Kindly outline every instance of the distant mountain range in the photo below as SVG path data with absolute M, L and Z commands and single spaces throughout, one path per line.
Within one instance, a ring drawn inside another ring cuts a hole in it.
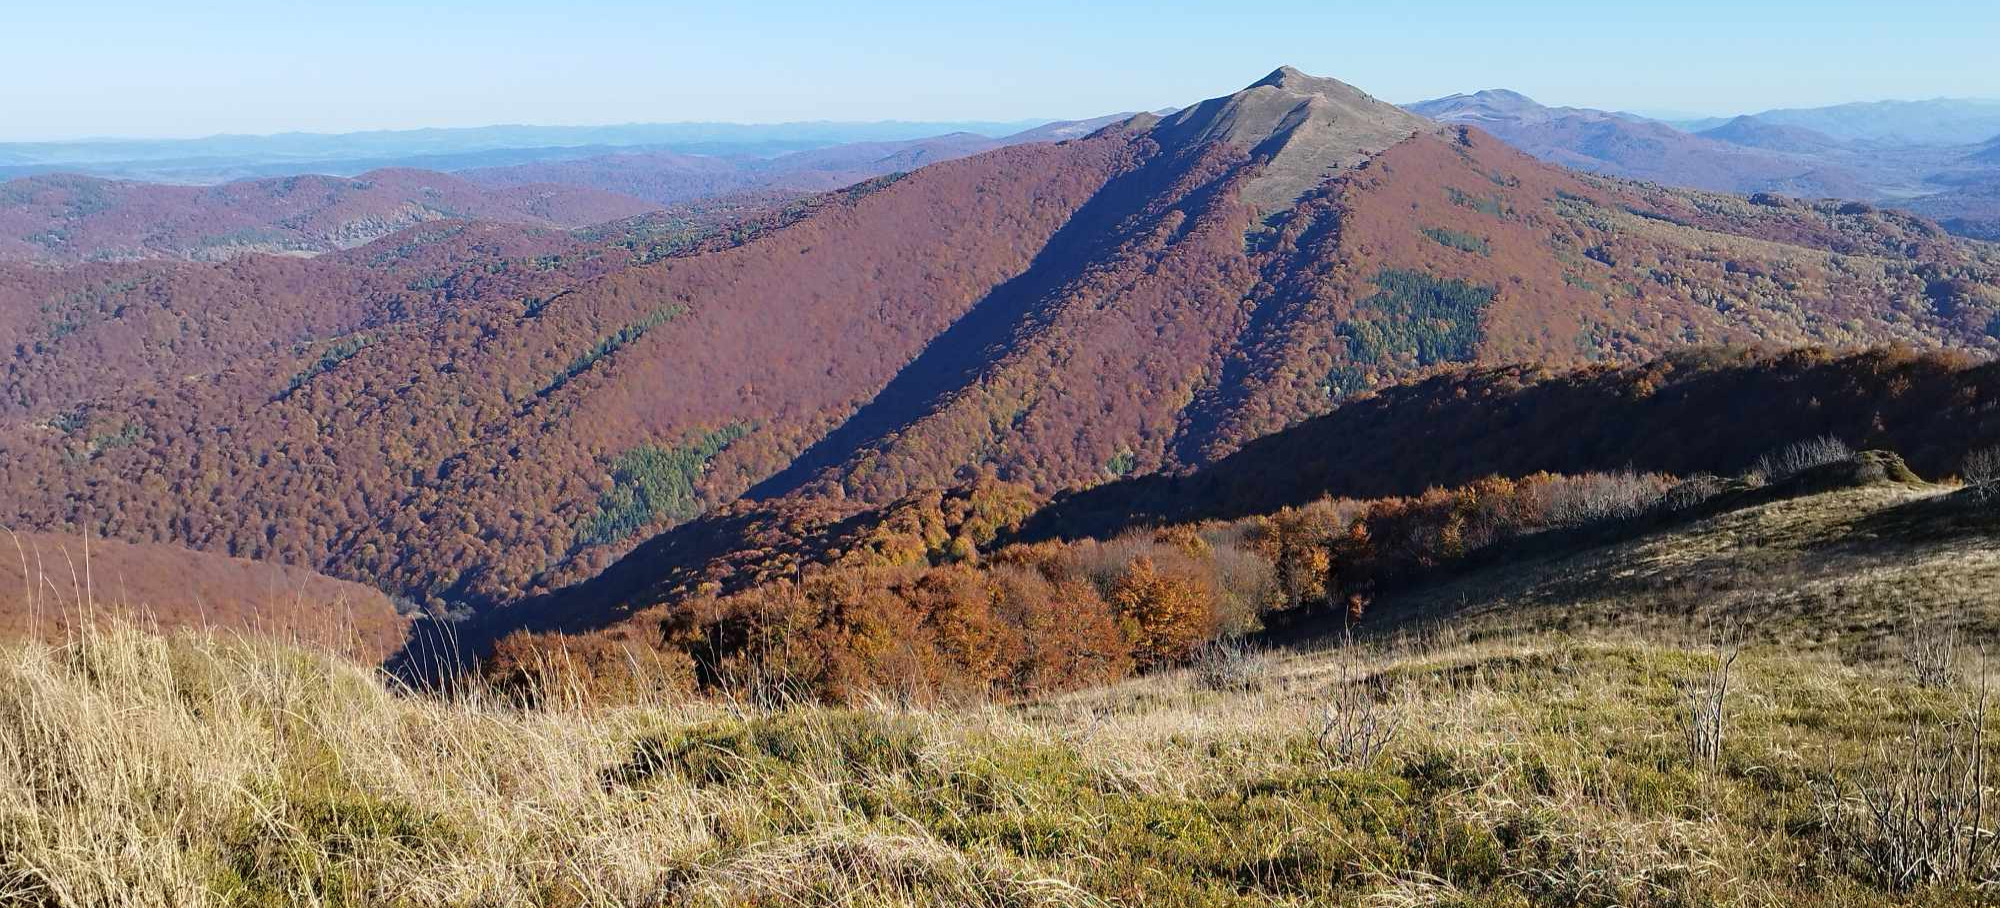
M 1597 173 L 1697 188 L 1742 193 L 1769 191 L 1801 196 L 1855 197 L 1868 192 L 1859 174 L 1838 163 L 1800 160 L 1768 148 L 1733 143 L 1722 137 L 1688 133 L 1667 124 L 1618 113 L 1590 109 L 1546 107 L 1516 92 L 1490 90 L 1468 95 L 1456 95 L 1410 105 L 1408 109 L 1441 122 L 1475 125 L 1533 155 L 1568 167 Z
M 568 127 L 513 125 L 322 134 L 224 135 L 192 139 L 98 139 L 56 142 L 0 143 L 0 178 L 55 172 L 80 173 L 113 178 L 195 183 L 211 183 L 250 177 L 304 174 L 351 175 L 392 166 L 449 170 L 591 156 L 622 150 L 670 151 L 687 154 L 766 156 L 848 143 L 910 141 L 961 131 L 995 138 L 1021 132 L 1049 121 L 1029 120 L 1014 122 L 967 121 L 957 122 L 885 121 L 868 123 L 810 122 L 775 124 L 671 123 Z
M 851 142 L 771 157 L 691 155 L 664 151 L 640 151 L 458 171 L 459 176 L 490 188 L 512 188 L 548 184 L 579 186 L 618 193 L 663 205 L 744 192 L 804 193 L 831 190 L 884 174 L 901 172 L 1010 145 L 1078 138 L 1131 115 L 1117 114 L 1087 120 L 1054 122 L 999 137 L 962 131 L 910 140 Z
M 2000 238 L 2000 210 L 1993 187 L 2000 186 L 2000 101 L 1876 102 L 1669 123 L 1620 112 L 1544 106 L 1514 91 L 1489 90 L 1414 103 L 1408 109 L 1441 122 L 1475 125 L 1544 160 L 1595 173 L 1740 194 L 1772 193 L 1799 197 L 1856 199 L 1905 208 L 1937 218 L 1952 231 L 1987 239 Z
M 1840 141 L 1881 144 L 1890 146 L 1974 144 L 2000 136 L 2000 99 L 1934 99 L 1930 100 L 1859 102 L 1816 108 L 1768 110 L 1748 116 L 1762 123 L 1810 130 Z M 1706 118 L 1672 124 L 1690 131 L 1710 131 L 1734 118 Z
M 208 186 L 140 182 L 74 174 L 37 175 L 0 183 L 0 259 L 54 263 L 171 258 L 218 261 L 247 253 L 310 254 L 352 248 L 426 221 L 461 219 L 563 229 L 606 223 L 690 202 L 733 209 L 770 207 L 802 196 L 1005 146 L 1079 137 L 1126 115 L 1050 123 L 996 138 L 964 131 L 910 140 L 854 142 L 771 156 L 720 156 L 637 150 L 444 172 L 390 167 L 347 177 L 316 174 L 243 180 Z
M 165 141 L 114 140 L 0 145 L 0 173 L 33 174 L 0 184 L 0 259 L 51 263 L 148 258 L 223 259 L 251 252 L 310 254 L 354 247 L 425 221 L 457 218 L 565 230 L 683 206 L 666 220 L 704 228 L 814 193 L 1014 144 L 1079 138 L 1128 115 L 1018 127 L 1015 123 L 644 124 L 602 127 L 503 126 L 322 135 L 229 136 Z M 2000 101 L 1877 102 L 1669 123 L 1620 112 L 1544 105 L 1514 91 L 1486 90 L 1407 105 L 1408 111 L 1442 123 L 1474 125 L 1543 160 L 1591 173 L 1732 193 L 1860 200 L 1916 211 L 1965 236 L 2000 238 Z
M 349 177 L 311 175 L 240 181 L 209 187 L 118 181 L 71 174 L 44 175 L 0 183 L 0 258 L 44 262 L 114 261 L 153 258 L 220 260 L 247 253 L 314 254 L 357 246 L 423 222 L 459 218 L 559 228 L 577 227 L 641 214 L 660 207 L 647 201 L 586 187 L 543 184 L 490 189 L 450 174 L 410 169 L 384 169 Z

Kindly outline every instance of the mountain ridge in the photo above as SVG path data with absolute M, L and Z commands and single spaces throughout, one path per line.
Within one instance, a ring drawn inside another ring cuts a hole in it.
M 652 535 L 735 500 L 798 496 L 876 505 L 982 474 L 1045 494 L 1217 461 L 1254 440 L 1411 377 L 1460 366 L 1534 359 L 1560 365 L 1647 359 L 1684 343 L 1905 344 L 1993 351 L 2000 282 L 1991 249 L 1957 242 L 1926 221 L 1866 206 L 1733 197 L 1582 175 L 1534 160 L 1473 126 L 1437 127 L 1359 98 L 1314 104 L 1347 88 L 1286 91 L 1280 78 L 1166 117 L 1136 116 L 1065 142 L 1019 144 L 810 197 L 716 226 L 647 218 L 574 233 L 441 220 L 312 260 L 249 255 L 227 263 L 88 264 L 60 270 L 0 267 L 0 479 L 5 521 L 275 560 L 374 585 L 438 610 L 484 612 L 592 576 Z M 1303 176 L 1311 184 L 1296 201 L 1268 211 L 1247 190 Z M 1366 156 L 1338 141 L 1356 136 L 1389 144 Z M 92 488 L 87 501 L 51 493 L 51 488 Z

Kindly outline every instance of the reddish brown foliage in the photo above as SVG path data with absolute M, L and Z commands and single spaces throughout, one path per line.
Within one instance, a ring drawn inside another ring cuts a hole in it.
M 474 231 L 296 264 L 261 257 L 221 267 L 137 266 L 60 279 L 46 294 L 85 294 L 51 323 L 39 275 L 0 307 L 17 327 L 8 419 L 0 428 L 0 481 L 11 519 L 29 526 L 85 526 L 128 539 L 177 539 L 196 547 L 319 568 L 432 599 L 490 601 L 596 573 L 625 546 L 578 547 L 576 532 L 611 486 L 608 464 L 640 444 L 670 445 L 727 425 L 750 427 L 697 478 L 701 503 L 723 503 L 778 467 L 887 381 L 897 368 L 996 284 L 1005 280 L 1123 160 L 1125 140 L 1111 138 L 1062 146 L 1029 146 L 929 168 L 881 192 L 845 194 L 813 208 L 813 215 L 743 246 L 645 265 L 608 268 L 605 253 L 568 240 L 551 267 L 537 250 L 487 243 Z M 666 307 L 681 312 L 544 395 L 552 380 L 598 343 Z M 323 369 L 329 348 L 363 335 L 369 342 Z M 90 487 L 86 499 L 61 492 Z
M 1179 663 L 1199 645 L 1213 638 L 1216 622 L 1213 604 L 1214 592 L 1201 571 L 1191 566 L 1170 566 L 1162 570 L 1151 558 L 1142 556 L 1131 563 L 1110 590 L 1110 601 L 1127 627 L 1135 661 L 1141 668 Z
M 618 628 L 597 634 L 573 636 L 526 633 L 502 639 L 487 660 L 486 675 L 496 689 L 527 705 L 614 705 L 669 700 L 689 694 L 696 685 L 691 661 L 684 653 L 638 640 L 631 628 Z
M 1970 433 L 1985 403 L 1933 396 L 1969 390 L 1914 367 L 1814 397 L 1792 384 L 1689 404 L 1671 361 L 1605 395 L 1509 397 L 1511 387 L 1543 380 L 1526 368 L 1442 380 L 1435 393 L 1388 391 L 1422 405 L 1398 410 L 1359 397 L 1388 382 L 1469 362 L 1636 360 L 1688 341 L 1888 341 L 1993 349 L 1985 330 L 2000 306 L 1992 254 L 1902 215 L 1815 205 L 1783 206 L 1592 179 L 1540 164 L 1476 132 L 1420 133 L 1314 190 L 1289 211 L 1251 213 L 1239 196 L 1264 165 L 1249 148 L 1127 128 L 1059 146 L 1011 147 L 776 213 L 767 225 L 676 245 L 658 261 L 642 223 L 625 235 L 560 236 L 444 224 L 303 264 L 258 257 L 224 266 L 87 266 L 72 274 L 10 273 L 0 294 L 0 346 L 13 349 L 0 402 L 0 519 L 287 562 L 377 584 L 437 606 L 492 606 L 595 576 L 640 538 L 706 508 L 798 490 L 875 505 L 987 472 L 1045 493 L 1158 469 L 1189 470 L 1338 405 L 1339 433 L 1265 462 L 1253 486 L 1191 495 L 1176 507 L 1261 514 L 1329 492 L 1376 497 L 1543 469 L 1711 469 L 1746 449 L 1837 430 L 1928 458 L 1906 438 L 1935 411 L 1973 416 L 1941 434 Z M 636 450 L 656 464 L 721 431 L 734 441 L 676 477 L 674 508 L 645 510 L 620 464 Z M 1653 456 L 1610 409 L 1676 413 L 1677 432 L 1642 441 L 1687 457 Z M 967 557 L 978 542 L 917 532 L 924 556 Z M 809 506 L 814 524 L 856 516 L 842 503 Z M 622 576 L 626 593 L 657 586 L 640 563 Z M 1746 431 L 1788 435 L 1718 443 L 1687 440 Z M 780 571 L 785 561 L 750 552 L 741 561 Z M 914 547 L 880 552 L 880 563 L 905 563 Z M 671 557 L 673 571 L 716 560 Z M 585 532 L 611 524 L 633 537 Z
M 1951 355 L 1889 349 L 1843 354 L 1814 349 L 1764 354 L 1710 348 L 1679 352 L 1643 365 L 1560 371 L 1537 365 L 1463 370 L 1394 388 L 1245 446 L 1242 451 L 1190 475 L 1144 477 L 1065 497 L 1040 511 L 1024 528 L 1025 537 L 1111 535 L 1128 526 L 1267 514 L 1325 496 L 1364 498 L 1419 495 L 1431 487 L 1457 487 L 1490 475 L 1519 477 L 1543 471 L 1573 474 L 1627 468 L 1679 475 L 1740 472 L 1763 453 L 1794 441 L 1831 435 L 1855 447 L 1898 451 L 1923 476 L 1951 474 L 1965 454 L 2000 437 L 2000 366 Z
M 666 596 L 634 614 L 596 613 L 602 628 L 573 636 L 523 632 L 507 638 L 484 667 L 488 677 L 512 687 L 562 686 L 520 666 L 556 664 L 568 671 L 597 670 L 609 677 L 564 683 L 612 699 L 658 691 L 635 683 L 631 663 L 691 661 L 703 689 L 768 696 L 805 696 L 849 700 L 883 694 L 912 699 L 1004 697 L 1063 690 L 1117 679 L 1132 671 L 1176 666 L 1219 636 L 1246 633 L 1275 613 L 1290 622 L 1340 608 L 1359 620 L 1378 588 L 1422 580 L 1496 545 L 1546 532 L 1630 521 L 1657 506 L 1669 484 L 1665 477 L 1618 474 L 1566 477 L 1541 474 L 1515 481 L 1491 477 L 1454 490 L 1434 489 L 1414 498 L 1322 501 L 1236 522 L 1177 525 L 1100 540 L 1008 546 L 972 564 L 938 553 L 893 567 L 823 562 L 728 595 Z M 827 550 L 829 534 L 856 534 L 858 524 L 899 519 L 883 509 L 807 530 L 791 551 Z M 592 612 L 581 589 L 559 611 L 573 622 Z M 651 645 L 663 656 L 634 651 Z
M 514 689 L 546 685 L 553 672 L 527 666 L 560 665 L 567 687 L 616 700 L 656 691 L 678 675 L 634 676 L 630 665 L 675 665 L 689 659 L 704 688 L 763 696 L 804 696 L 851 700 L 882 694 L 917 700 L 978 698 L 1065 689 L 1122 677 L 1133 660 L 1111 612 L 1092 589 L 1016 569 L 986 571 L 955 565 L 926 569 L 849 568 L 821 571 L 800 582 L 781 580 L 724 598 L 701 597 L 673 606 L 652 608 L 608 629 L 580 635 L 517 634 L 504 640 L 482 668 L 488 678 Z
M 75 635 L 84 623 L 119 619 L 162 628 L 211 628 L 297 641 L 371 661 L 382 659 L 402 646 L 408 622 L 384 595 L 373 589 L 294 568 L 206 554 L 163 545 L 142 545 L 45 533 L 0 533 L 0 637 L 33 636 L 56 642 Z

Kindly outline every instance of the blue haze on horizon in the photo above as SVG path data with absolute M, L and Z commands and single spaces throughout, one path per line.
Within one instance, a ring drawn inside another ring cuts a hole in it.
M 2000 3 L 1924 0 L 1887 4 L 1826 0 L 1688 0 L 1673 4 L 1432 0 L 1421 5 L 1339 0 L 1267 0 L 1263 3 L 1093 2 L 928 3 L 911 0 L 832 4 L 785 0 L 705 4 L 591 0 L 567 3 L 449 0 L 418 5 L 382 0 L 217 0 L 199 5 L 105 0 L 8 0 L 0 14 L 13 38 L 0 62 L 0 141 L 61 140 L 92 136 L 167 137 L 515 124 L 562 125 L 695 121 L 1049 120 L 1182 105 L 1238 89 L 1282 63 L 1347 81 L 1396 103 L 1485 88 L 1510 88 L 1547 104 L 1712 115 L 1879 99 L 2000 96 Z

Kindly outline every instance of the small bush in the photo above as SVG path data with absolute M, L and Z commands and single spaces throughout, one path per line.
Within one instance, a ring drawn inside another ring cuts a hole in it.
M 1615 473 L 1594 473 L 1568 477 L 1551 477 L 1523 488 L 1524 505 L 1532 522 L 1550 528 L 1576 528 L 1609 521 L 1632 520 L 1647 513 L 1660 503 L 1668 488 L 1663 477 L 1628 470 Z
M 1818 438 L 1794 443 L 1762 455 L 1751 468 L 1749 475 L 1766 483 L 1778 482 L 1816 467 L 1848 460 L 1854 456 L 1854 452 L 1841 440 L 1832 436 L 1823 436 Z
M 1975 697 L 1961 715 L 1940 720 L 1915 716 L 1898 752 L 1884 748 L 1882 767 L 1846 782 L 1855 794 L 1852 800 L 1834 805 L 1835 817 L 1827 827 L 1851 850 L 1857 853 L 1882 887 L 1905 891 L 1932 884 L 1982 880 L 1994 872 L 1987 803 L 1988 757 L 1983 734 L 1988 712 L 1988 694 L 1983 680 Z
M 1232 543 L 1212 546 L 1217 598 L 1215 607 L 1218 632 L 1226 636 L 1241 636 L 1255 632 L 1263 628 L 1262 615 L 1279 605 L 1279 593 L 1276 568 L 1272 563 Z
M 1717 767 L 1722 750 L 1728 721 L 1727 700 L 1733 665 L 1740 653 L 1736 650 L 1717 650 L 1713 666 L 1689 681 L 1683 689 L 1686 725 L 1685 730 L 1688 749 L 1692 761 L 1712 772 Z
M 1962 477 L 1967 486 L 1982 503 L 2000 501 L 2000 445 L 1975 451 L 1967 455 L 1963 463 Z
M 1261 656 L 1241 641 L 1224 639 L 1211 642 L 1197 649 L 1190 660 L 1196 687 L 1206 690 L 1221 692 L 1253 692 L 1261 689 L 1265 683 L 1269 668 Z
M 1942 689 L 1950 687 L 1955 677 L 1954 663 L 1957 645 L 1957 633 L 1955 628 L 1939 622 L 1920 622 L 1912 620 L 1905 629 L 1903 659 L 1916 686 L 1932 689 Z
M 1724 487 L 1722 480 L 1712 474 L 1702 473 L 1688 478 L 1670 487 L 1663 497 L 1662 503 L 1668 510 L 1676 512 L 1685 511 L 1698 506 L 1721 493 Z
M 1315 740 L 1322 755 L 1335 767 L 1366 768 L 1384 754 L 1396 737 L 1400 727 L 1400 718 L 1385 701 L 1388 691 L 1380 678 L 1365 678 L 1360 675 L 1351 638 L 1342 641 L 1339 659 L 1339 677 L 1325 704 Z
M 551 633 L 516 633 L 499 642 L 484 668 L 495 689 L 524 705 L 577 707 L 596 705 L 624 705 L 683 696 L 694 688 L 693 662 L 682 652 L 652 647 L 619 634 L 565 636 Z

